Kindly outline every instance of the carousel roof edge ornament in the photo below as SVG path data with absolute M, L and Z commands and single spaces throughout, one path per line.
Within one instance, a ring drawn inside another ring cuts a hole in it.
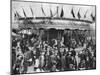
M 44 16 L 45 17 L 36 17 L 30 5 L 30 9 L 33 17 L 28 17 L 25 12 L 23 8 L 22 7 L 23 13 L 25 17 L 18 17 L 18 20 L 41 20 L 45 22 L 46 21 L 47 22 L 48 20 L 48 23 L 52 21 L 50 20 L 62 20 L 75 21 L 79 21 L 77 22 L 81 21 L 79 22 L 93 23 L 95 20 L 95 16 L 93 16 L 92 12 L 90 16 L 92 18 L 92 22 L 91 20 L 81 19 L 80 9 L 80 7 L 78 12 L 77 15 L 78 18 L 77 19 L 74 11 L 74 9 L 72 6 L 71 12 L 70 12 L 73 18 L 70 18 L 64 17 L 64 14 L 63 5 L 61 9 L 60 16 L 58 13 L 59 8 L 57 5 L 56 12 L 53 14 L 51 7 L 50 10 L 50 16 L 47 16 L 43 8 L 43 6 L 41 3 L 41 10 Z M 84 18 L 86 18 L 87 12 L 89 10 L 87 10 L 84 15 Z M 58 15 L 55 17 L 53 16 Z
M 40 8 L 42 12 L 42 13 L 44 16 L 41 17 L 35 16 L 34 12 L 33 12 L 33 10 L 30 5 L 30 10 L 31 10 L 32 17 L 29 17 L 26 15 L 25 10 L 22 8 L 23 11 L 24 17 L 20 17 L 19 14 L 17 14 L 18 15 L 18 17 L 17 17 L 18 19 L 17 20 L 19 20 L 19 21 L 24 21 L 21 23 L 19 22 L 20 25 L 23 25 L 27 27 L 29 27 L 31 26 L 34 25 L 33 27 L 36 26 L 40 28 L 40 27 L 43 27 L 48 29 L 48 28 L 52 28 L 53 26 L 55 29 L 56 27 L 54 27 L 54 25 L 59 26 L 60 25 L 60 27 L 56 28 L 59 29 L 61 27 L 61 25 L 63 25 L 63 27 L 61 29 L 65 29 L 64 26 L 67 25 L 69 28 L 70 26 L 68 26 L 68 25 L 70 25 L 70 22 L 73 22 L 72 24 L 76 24 L 80 26 L 79 28 L 81 28 L 82 25 L 86 24 L 86 25 L 88 24 L 88 25 L 91 25 L 92 23 L 95 23 L 95 15 L 92 14 L 91 12 L 90 16 L 92 20 L 85 19 L 87 17 L 87 12 L 88 10 L 84 14 L 82 18 L 81 14 L 80 14 L 80 7 L 76 15 L 74 11 L 74 8 L 72 7 L 71 11 L 70 12 L 72 16 L 72 18 L 65 17 L 64 15 L 65 14 L 65 11 L 64 11 L 63 6 L 61 8 L 60 12 L 58 12 L 59 8 L 57 5 L 56 12 L 54 14 L 51 8 L 50 8 L 49 13 L 51 14 L 49 16 L 46 15 L 45 11 L 44 11 L 43 6 L 41 5 L 41 8 Z M 26 26 L 27 24 L 28 26 Z M 41 26 L 39 27 L 39 25 Z M 55 15 L 57 15 L 55 16 Z M 76 18 L 76 17 L 78 17 Z M 24 23 L 24 22 L 26 22 Z M 16 15 L 15 15 L 16 16 Z M 24 24 L 25 24 L 25 25 Z M 61 24 L 61 25 L 60 25 Z M 72 28 L 72 27 L 71 27 Z M 76 28 L 76 27 L 75 27 Z M 85 28 L 86 28 L 86 27 Z

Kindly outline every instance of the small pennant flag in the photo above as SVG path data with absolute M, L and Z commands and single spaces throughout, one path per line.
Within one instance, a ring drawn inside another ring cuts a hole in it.
M 43 9 L 42 5 L 41 4 L 41 9 L 43 14 L 46 16 L 46 15 Z
M 50 17 L 53 17 L 53 14 L 51 8 L 50 11 Z
M 92 13 L 91 12 L 91 17 L 94 22 L 96 18 L 95 19 L 95 15 L 94 17 Z
M 86 18 L 87 12 L 89 10 L 87 10 L 84 15 L 84 18 Z
M 14 14 L 14 18 L 16 21 L 17 17 L 16 13 L 14 13 Z
M 73 17 L 74 19 L 75 17 L 75 15 L 72 7 L 71 13 Z
M 56 17 L 59 17 L 58 12 L 58 5 L 56 11 L 53 15 L 54 17 L 56 14 Z
M 30 8 L 31 12 L 33 17 L 35 18 L 34 12 L 33 11 L 31 7 Z
M 15 14 L 14 12 L 14 16 L 17 20 L 17 18 L 21 18 L 21 17 L 17 11 L 16 12 Z
M 81 17 L 80 12 L 80 8 L 77 15 L 78 17 L 79 20 Z
M 59 17 L 58 11 L 59 7 L 57 5 L 57 17 Z
M 23 8 L 22 9 L 25 17 L 27 17 L 25 12 Z
M 61 18 L 65 15 L 64 14 L 63 8 L 62 8 L 60 16 Z
M 14 15 L 15 18 L 17 16 L 15 12 Z
M 30 9 L 33 16 L 34 14 L 32 8 L 30 6 Z

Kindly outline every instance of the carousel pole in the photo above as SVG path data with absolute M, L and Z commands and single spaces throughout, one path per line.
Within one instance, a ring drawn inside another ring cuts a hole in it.
M 42 51 L 42 46 L 41 48 L 42 44 L 41 35 L 40 29 L 39 31 L 39 35 L 40 47 L 40 51 Z
M 47 40 L 49 44 L 49 28 L 47 31 Z
M 58 51 L 60 51 L 60 34 L 58 30 L 58 41 L 57 39 L 58 43 Z

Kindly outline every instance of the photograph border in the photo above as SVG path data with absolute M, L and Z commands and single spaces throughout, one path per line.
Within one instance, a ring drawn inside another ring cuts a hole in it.
M 97 6 L 95 5 L 79 4 L 67 3 L 63 3 L 59 2 L 61 3 L 54 2 L 50 2 L 38 1 L 32 1 L 18 0 L 10 0 L 10 74 L 13 75 L 12 72 L 12 3 L 13 1 L 20 2 L 27 2 L 40 3 L 53 4 L 67 5 L 71 5 L 84 6 L 91 6 L 95 7 L 95 18 L 96 16 L 95 25 L 95 34 L 96 42 L 95 40 L 96 46 L 96 69 L 88 69 L 91 70 L 96 70 L 97 68 Z M 35 74 L 48 73 L 57 73 L 55 72 L 35 72 L 33 73 L 20 73 L 23 74 Z M 88 71 L 86 70 L 74 70 L 77 71 Z M 70 72 L 70 71 L 57 71 L 60 72 Z M 71 73 L 72 72 L 74 71 L 71 71 Z

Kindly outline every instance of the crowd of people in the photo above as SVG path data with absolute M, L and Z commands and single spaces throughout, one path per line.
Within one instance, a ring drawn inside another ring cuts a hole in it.
M 71 29 L 64 31 L 63 34 L 61 33 L 55 38 L 48 38 L 49 37 L 54 36 L 51 34 L 48 36 L 47 37 L 47 39 L 42 38 L 43 36 L 48 35 L 44 33 L 42 34 L 39 33 L 38 35 L 33 33 L 29 34 L 20 33 L 16 33 L 20 36 L 15 37 L 17 36 L 12 37 L 12 70 L 12 74 L 15 74 L 28 73 L 28 67 L 33 67 L 32 71 L 34 72 L 32 73 L 39 72 L 48 72 L 69 71 L 80 70 L 84 70 L 95 69 L 96 67 L 96 46 L 95 39 L 92 38 L 94 37 L 88 36 L 86 34 L 86 30 L 69 30 Z

